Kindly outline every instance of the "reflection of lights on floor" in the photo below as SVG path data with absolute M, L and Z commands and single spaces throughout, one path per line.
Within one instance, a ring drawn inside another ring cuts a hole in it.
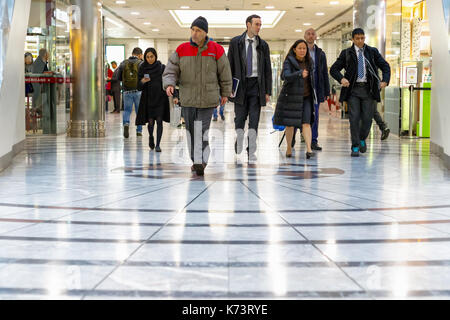
M 396 268 L 394 273 L 393 280 L 393 288 L 392 290 L 395 297 L 406 297 L 408 293 L 408 274 L 406 269 L 401 267 L 400 268 Z
M 269 269 L 270 275 L 272 279 L 272 285 L 273 291 L 276 295 L 281 296 L 287 294 L 287 272 L 286 268 L 282 263 L 282 258 L 280 255 L 281 250 L 279 246 L 273 245 L 269 245 L 268 259 L 269 263 Z M 270 235 L 269 236 L 270 241 L 278 241 L 282 238 L 280 232 L 281 228 L 269 225 L 269 231 Z

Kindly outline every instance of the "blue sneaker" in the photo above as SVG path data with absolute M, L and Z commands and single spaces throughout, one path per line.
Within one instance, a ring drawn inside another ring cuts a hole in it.
M 352 151 L 351 156 L 354 157 L 359 157 L 359 147 L 352 147 Z
M 367 150 L 367 146 L 364 140 L 361 140 L 360 143 L 360 151 L 361 153 L 365 153 Z

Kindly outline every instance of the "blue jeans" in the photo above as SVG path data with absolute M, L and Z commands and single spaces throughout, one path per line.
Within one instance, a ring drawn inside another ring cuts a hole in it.
M 315 114 L 315 120 L 313 125 L 312 126 L 312 142 L 313 144 L 317 144 L 318 142 L 318 135 L 319 117 L 319 104 L 314 104 Z
M 224 115 L 224 106 L 221 105 L 220 108 L 220 114 L 222 118 Z M 216 119 L 218 118 L 218 115 L 217 108 L 214 109 L 213 118 Z
M 133 105 L 134 105 L 136 114 L 137 116 L 141 95 L 141 91 L 136 91 L 138 92 L 124 92 L 123 94 L 124 104 L 123 121 L 123 125 L 129 125 L 130 123 L 130 117 L 133 109 Z M 142 126 L 137 126 L 137 132 L 142 132 Z

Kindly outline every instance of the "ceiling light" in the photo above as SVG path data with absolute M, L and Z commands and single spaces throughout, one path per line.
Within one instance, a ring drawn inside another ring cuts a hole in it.
M 131 12 L 132 15 L 140 15 L 140 13 L 138 12 Z
M 147 25 L 151 25 L 151 23 L 149 22 L 145 22 L 142 24 Z
M 303 23 L 304 26 L 310 26 L 312 24 L 310 23 Z
M 230 9 L 226 15 L 223 10 L 168 10 L 180 27 L 186 28 L 190 28 L 192 23 L 198 16 L 202 16 L 207 19 L 210 28 L 245 28 L 245 22 L 248 16 L 255 14 L 260 16 L 263 23 L 263 28 L 274 28 L 281 19 L 285 13 L 285 11 L 273 10 L 267 11 L 231 10 Z
M 330 1 L 329 4 L 332 5 L 338 5 L 339 3 L 339 1 Z
M 302 30 L 300 29 L 296 29 L 295 32 L 302 32 Z
M 114 3 L 119 4 L 126 4 L 126 1 L 117 1 Z
M 153 32 L 159 32 L 161 30 L 157 29 L 152 29 Z
M 316 15 L 319 16 L 323 16 L 326 14 L 322 12 L 317 12 Z
M 179 8 L 184 9 L 190 9 L 190 7 L 188 6 L 182 6 Z
M 274 9 L 275 7 L 271 5 L 269 6 L 264 7 L 267 9 Z

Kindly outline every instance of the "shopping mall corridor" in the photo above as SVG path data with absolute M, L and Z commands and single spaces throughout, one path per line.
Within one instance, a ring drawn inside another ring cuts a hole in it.
M 108 135 L 106 139 L 81 139 L 45 136 L 28 138 L 26 149 L 15 158 L 12 165 L 0 174 L 0 299 L 49 298 L 67 299 L 268 298 L 363 298 L 450 298 L 450 176 L 436 156 L 429 154 L 429 140 L 402 140 L 393 135 L 382 143 L 377 127 L 371 135 L 368 153 L 358 158 L 350 158 L 348 121 L 325 112 L 321 116 L 319 140 L 324 149 L 314 160 L 305 160 L 305 146 L 298 141 L 293 158 L 285 158 L 285 143 L 278 149 L 281 132 L 271 133 L 272 110 L 268 108 L 263 114 L 258 144 L 258 162 L 249 166 L 243 154 L 235 157 L 232 105 L 226 105 L 226 121 L 213 122 L 212 159 L 202 179 L 191 173 L 183 139 L 184 130 L 166 124 L 161 154 L 148 150 L 148 132 L 140 139 L 132 126 L 130 139 L 123 141 L 120 115 L 107 114 Z

